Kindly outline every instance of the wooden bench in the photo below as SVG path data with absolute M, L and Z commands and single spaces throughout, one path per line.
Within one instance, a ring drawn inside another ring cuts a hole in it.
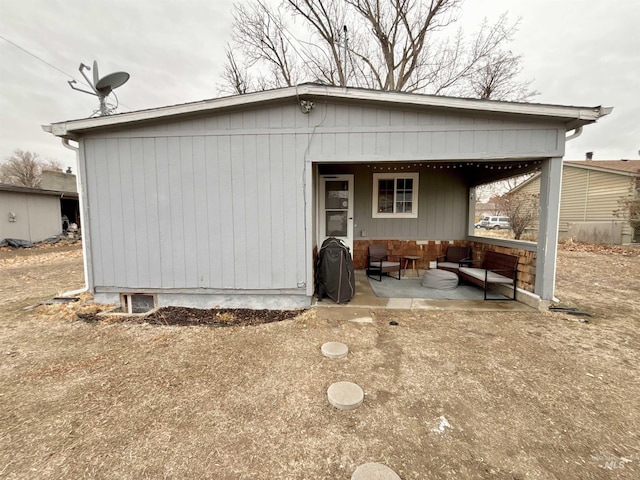
M 517 268 L 519 258 L 518 256 L 491 251 L 487 251 L 481 265 L 477 267 L 471 266 L 461 266 L 458 270 L 458 274 L 461 279 L 473 284 L 480 286 L 484 291 L 484 300 L 488 300 L 487 295 L 487 289 L 491 284 L 513 285 L 513 298 L 510 300 L 516 300 Z

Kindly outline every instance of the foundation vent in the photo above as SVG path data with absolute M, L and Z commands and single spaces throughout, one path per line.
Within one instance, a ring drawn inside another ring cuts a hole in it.
M 124 294 L 122 297 L 122 303 L 123 311 L 132 314 L 145 313 L 153 310 L 156 306 L 156 299 L 155 295 L 143 294 Z

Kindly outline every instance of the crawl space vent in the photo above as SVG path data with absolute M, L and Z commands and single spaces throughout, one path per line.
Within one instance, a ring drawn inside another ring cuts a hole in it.
M 124 295 L 124 301 L 123 310 L 127 312 L 132 314 L 149 312 L 155 308 L 155 295 L 135 294 L 131 295 Z

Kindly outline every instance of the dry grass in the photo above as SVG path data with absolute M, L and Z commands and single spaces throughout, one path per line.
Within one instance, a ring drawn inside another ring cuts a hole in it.
M 15 298 L 2 305 L 0 384 L 0 478 L 74 478 L 349 479 L 358 464 L 378 461 L 391 467 L 404 479 L 443 478 L 570 479 L 637 478 L 640 472 L 639 357 L 640 345 L 638 305 L 640 257 L 611 253 L 561 251 L 557 294 L 568 304 L 592 311 L 594 315 L 586 325 L 570 315 L 546 313 L 502 313 L 366 311 L 346 309 L 309 311 L 291 320 L 254 327 L 206 328 L 75 322 L 69 312 L 92 306 L 56 305 L 22 310 L 34 297 L 79 287 L 82 279 L 51 275 L 36 262 L 20 271 L 2 266 L 1 289 L 17 275 L 32 275 L 32 285 L 48 284 L 36 293 L 15 288 Z M 325 393 L 331 383 L 344 380 L 357 382 L 367 392 L 363 406 L 352 412 L 337 411 L 328 404 Z M 337 340 L 349 344 L 348 358 L 332 361 L 319 354 L 322 343 Z M 64 257 L 47 263 L 49 270 L 81 268 Z M 349 321 L 370 314 L 372 324 Z

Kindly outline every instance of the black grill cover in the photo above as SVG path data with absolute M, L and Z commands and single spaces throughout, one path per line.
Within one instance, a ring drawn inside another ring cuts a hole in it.
M 332 299 L 337 303 L 345 303 L 349 301 L 353 298 L 355 291 L 355 280 L 353 263 L 349 248 L 339 240 L 333 237 L 329 237 L 323 243 L 319 251 L 316 264 L 315 279 L 316 293 L 319 300 L 326 296 Z

